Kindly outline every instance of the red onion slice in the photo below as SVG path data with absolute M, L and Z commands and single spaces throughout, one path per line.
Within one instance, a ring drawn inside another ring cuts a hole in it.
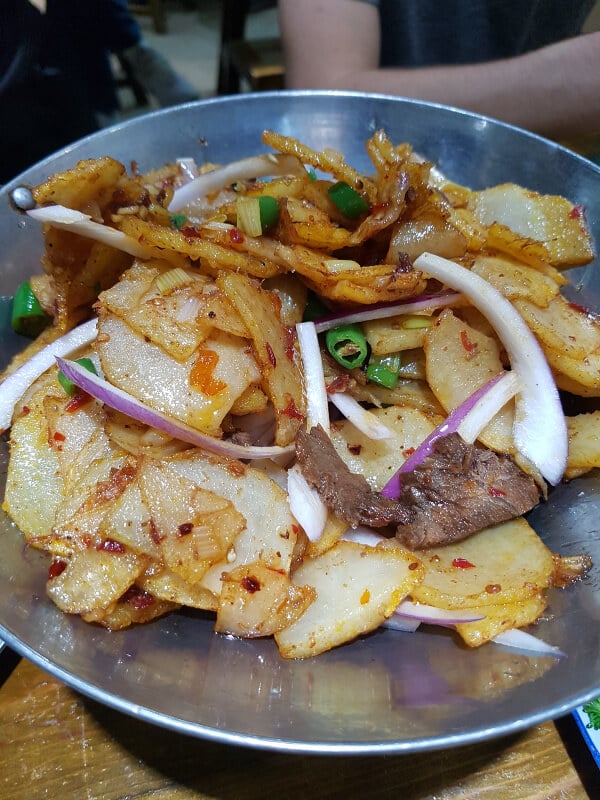
M 516 372 L 522 386 L 516 397 L 516 411 L 513 433 L 516 449 L 530 461 L 551 484 L 555 485 L 560 482 L 566 468 L 568 451 L 568 437 L 566 423 L 555 382 L 541 347 L 521 316 L 508 300 L 484 279 L 456 263 L 432 254 L 426 253 L 415 259 L 414 266 L 467 296 L 471 302 L 488 320 L 501 340 L 508 355 L 512 369 Z
M 58 365 L 64 375 L 81 389 L 108 406 L 175 438 L 216 454 L 244 460 L 263 458 L 273 458 L 294 452 L 293 444 L 287 447 L 273 446 L 262 447 L 238 445 L 229 441 L 216 439 L 201 432 L 146 405 L 133 396 L 112 385 L 102 378 L 90 372 L 75 362 L 57 358 Z
M 480 402 L 484 401 L 489 392 L 500 382 L 508 383 L 513 394 L 517 389 L 517 385 L 509 372 L 502 372 L 483 385 L 469 396 L 464 402 L 451 412 L 447 418 L 427 436 L 415 451 L 408 457 L 395 474 L 385 485 L 381 491 L 384 496 L 395 499 L 399 497 L 401 490 L 401 474 L 411 471 L 433 452 L 435 443 L 440 439 L 458 431 L 468 420 L 468 416 L 471 411 L 475 411 L 480 431 L 499 410 L 497 404 L 499 395 L 495 392 L 492 396 L 492 404 L 482 409 Z M 471 434 L 474 428 L 469 427 Z M 506 397 L 504 403 L 510 398 Z
M 448 306 L 456 303 L 463 298 L 460 293 L 452 291 L 429 295 L 424 295 L 420 297 L 397 302 L 374 304 L 366 308 L 349 312 L 341 312 L 323 316 L 314 322 L 318 334 L 344 324 L 358 323 L 375 319 L 381 319 L 402 314 L 409 314 Z
M 10 427 L 13 414 L 16 405 L 25 392 L 34 381 L 55 364 L 56 356 L 66 356 L 87 345 L 95 340 L 97 332 L 97 320 L 94 318 L 73 329 L 66 334 L 52 342 L 38 352 L 2 382 L 0 393 L 0 432 L 3 432 Z

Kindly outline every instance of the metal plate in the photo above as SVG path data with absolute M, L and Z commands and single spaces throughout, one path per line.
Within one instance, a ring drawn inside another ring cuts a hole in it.
M 59 612 L 44 595 L 47 558 L 23 547 L 21 536 L 4 514 L 0 520 L 0 635 L 16 650 L 79 691 L 121 711 L 171 729 L 212 740 L 282 751 L 341 753 L 410 752 L 452 746 L 516 731 L 568 712 L 600 693 L 600 480 L 594 474 L 561 486 L 530 517 L 549 547 L 564 554 L 589 553 L 596 563 L 589 578 L 569 589 L 552 591 L 548 617 L 535 628 L 538 634 L 567 653 L 567 659 L 533 658 L 491 644 L 470 652 L 449 632 L 424 629 L 412 635 L 383 630 L 310 661 L 283 661 L 271 641 L 241 641 L 213 634 L 210 618 L 191 612 L 173 614 L 150 624 L 112 634 Z M 600 242 L 600 169 L 559 146 L 509 126 L 471 114 L 414 101 L 344 93 L 283 92 L 220 98 L 154 113 L 91 136 L 29 170 L 0 193 L 0 270 L 3 294 L 10 294 L 22 278 L 38 269 L 42 238 L 36 225 L 10 211 L 6 194 L 17 183 L 33 184 L 83 158 L 109 154 L 144 171 L 182 155 L 219 163 L 264 150 L 259 137 L 265 127 L 296 136 L 315 148 L 336 147 L 356 168 L 369 170 L 363 142 L 378 128 L 384 128 L 394 141 L 408 141 L 452 178 L 476 189 L 509 180 L 542 192 L 562 194 L 586 206 L 595 241 Z M 577 299 L 599 307 L 600 264 L 574 272 Z M 4 362 L 20 341 L 4 331 L 0 357 Z M 6 471 L 7 447 L 2 443 L 1 470 Z

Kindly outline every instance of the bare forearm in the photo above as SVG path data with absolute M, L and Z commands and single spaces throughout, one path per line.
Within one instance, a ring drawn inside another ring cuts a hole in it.
M 375 9 L 363 3 L 335 0 L 285 0 L 279 5 L 285 13 L 285 5 L 292 8 L 281 16 L 287 55 L 286 74 L 289 88 L 333 88 L 386 93 L 453 105 L 498 118 L 555 138 L 600 134 L 600 32 L 564 41 L 519 57 L 480 64 L 409 69 L 405 68 L 378 69 L 379 42 L 378 19 Z M 331 12 L 336 5 L 338 9 L 334 18 Z M 302 12 L 310 8 L 310 16 Z

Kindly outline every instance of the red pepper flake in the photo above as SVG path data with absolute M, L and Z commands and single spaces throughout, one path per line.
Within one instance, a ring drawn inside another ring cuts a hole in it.
M 259 583 L 258 579 L 252 576 L 244 576 L 241 581 L 242 587 L 248 592 L 252 594 L 260 590 L 261 588 L 260 581 Z
M 66 438 L 64 434 L 58 431 L 56 431 L 53 436 L 54 441 L 59 442 L 63 442 L 67 439 Z
M 496 594 L 500 592 L 502 588 L 500 584 L 488 584 L 485 588 L 486 593 L 492 594 Z
M 185 226 L 180 229 L 180 232 L 187 238 L 201 238 L 201 233 L 198 229 L 191 226 Z
M 48 579 L 50 580 L 57 577 L 65 570 L 67 566 L 67 562 L 63 560 L 59 559 L 54 559 L 51 564 L 48 570 Z
M 462 569 L 466 569 L 473 568 L 475 565 L 466 559 L 461 557 L 453 559 L 452 566 Z
M 148 522 L 150 536 L 155 544 L 159 545 L 164 538 L 164 536 L 160 534 L 160 532 L 153 518 L 151 517 Z
M 281 414 L 290 418 L 295 419 L 302 420 L 304 417 L 302 413 L 298 409 L 295 402 L 294 398 L 287 394 L 287 403 L 286 407 L 281 410 Z
M 471 355 L 477 350 L 477 344 L 471 341 L 468 337 L 467 330 L 461 330 L 460 335 L 461 343 L 466 352 Z
M 30 413 L 30 409 L 29 407 L 25 405 L 22 409 L 22 415 L 24 416 L 29 414 Z
M 409 570 L 412 571 L 417 570 L 419 566 L 419 562 L 411 562 L 408 567 Z
M 188 522 L 182 524 L 178 526 L 178 530 L 177 537 L 184 537 L 188 535 L 192 532 L 194 526 L 192 522 Z
M 296 535 L 299 533 L 299 526 L 295 525 L 297 524 L 292 524 L 291 527 L 292 532 L 295 536 Z
M 488 494 L 493 497 L 505 497 L 507 493 L 500 489 L 493 487 L 489 487 L 488 490 Z
M 335 378 L 327 385 L 326 390 L 328 394 L 332 394 L 346 391 L 350 383 L 351 378 L 350 378 L 349 374 L 345 373 L 340 375 Z
M 78 389 L 74 395 L 69 399 L 65 406 L 65 411 L 68 413 L 74 413 L 92 401 L 92 396 L 86 392 L 80 389 Z
M 348 444 L 347 447 L 348 451 L 353 455 L 357 455 L 356 456 L 360 455 L 362 449 L 362 445 L 358 444 L 354 445 Z
M 277 360 L 273 350 L 269 342 L 267 342 L 265 346 L 267 353 L 267 355 L 269 362 L 274 369 L 277 365 Z
M 578 204 L 573 207 L 568 216 L 572 219 L 578 219 L 583 217 L 585 212 L 584 206 L 582 204 Z
M 121 602 L 128 602 L 131 606 L 137 610 L 142 610 L 155 604 L 155 598 L 149 593 L 137 587 L 131 586 L 124 594 L 121 598 Z
M 110 538 L 105 539 L 96 546 L 96 550 L 108 552 L 113 553 L 117 553 L 121 554 L 127 552 L 125 547 L 122 543 Z
M 415 449 L 414 447 L 411 447 L 407 448 L 403 451 L 405 456 L 408 456 L 406 457 L 413 455 L 415 451 Z
M 227 388 L 227 384 L 219 379 L 216 379 L 213 375 L 219 360 L 219 356 L 215 351 L 208 349 L 201 349 L 198 352 L 190 373 L 189 381 L 190 387 L 206 395 L 212 397 L 218 394 Z
M 239 228 L 235 227 L 229 231 L 229 237 L 230 241 L 234 244 L 242 244 L 244 241 L 244 234 Z

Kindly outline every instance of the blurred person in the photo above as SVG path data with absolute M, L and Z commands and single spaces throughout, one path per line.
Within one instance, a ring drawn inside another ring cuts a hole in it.
M 556 139 L 600 134 L 600 32 L 579 35 L 595 1 L 590 0 L 457 0 L 279 0 L 279 18 L 285 57 L 286 88 L 339 89 L 381 93 L 419 99 L 456 106 L 503 120 Z
M 164 57 L 144 42 L 139 24 L 129 11 L 126 0 L 0 0 L 0 182 L 5 182 L 40 159 L 111 122 L 116 121 L 120 103 L 110 54 L 117 53 L 127 62 L 138 81 L 161 107 L 197 99 L 196 91 L 176 73 Z

